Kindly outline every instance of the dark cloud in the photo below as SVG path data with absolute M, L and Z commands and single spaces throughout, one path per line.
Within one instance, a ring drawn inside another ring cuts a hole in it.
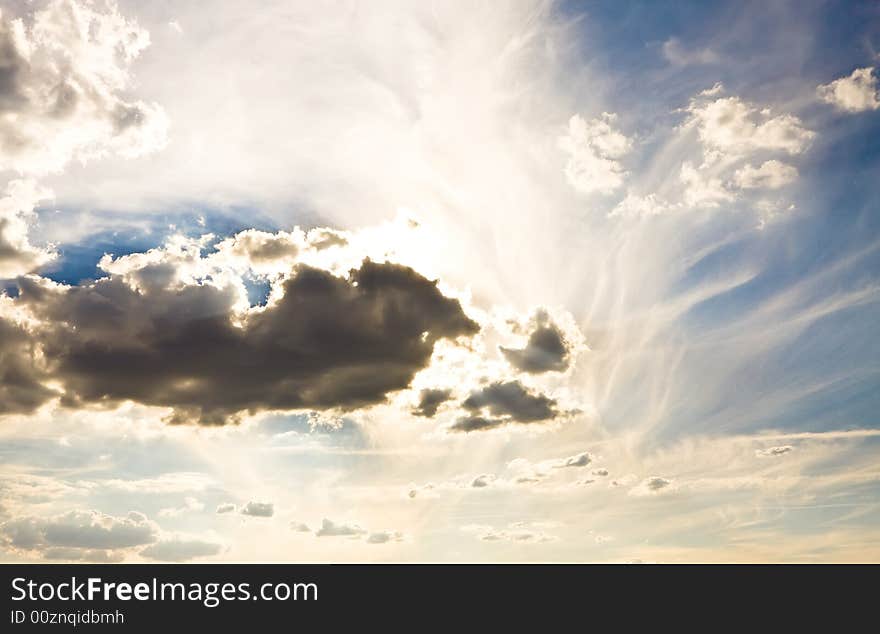
M 254 501 L 249 501 L 246 505 L 241 508 L 241 514 L 257 517 L 272 517 L 274 514 L 274 505 L 271 503 L 258 502 Z
M 521 371 L 534 374 L 552 371 L 561 372 L 568 368 L 570 352 L 569 347 L 561 331 L 550 320 L 545 312 L 539 311 L 535 319 L 535 326 L 530 335 L 526 346 L 521 349 L 498 347 L 510 364 Z
M 241 325 L 231 319 L 238 296 L 235 288 L 201 284 L 170 286 L 169 276 L 142 286 L 119 274 L 74 287 L 53 287 L 36 277 L 19 278 L 19 302 L 44 322 L 36 340 L 53 377 L 64 386 L 62 405 L 70 407 L 89 405 L 112 406 L 125 401 L 173 408 L 172 422 L 226 423 L 247 411 L 341 408 L 349 410 L 385 401 L 389 393 L 407 388 L 416 373 L 428 365 L 437 340 L 474 335 L 479 326 L 465 315 L 459 302 L 443 295 L 434 283 L 404 265 L 366 261 L 346 277 L 300 264 L 281 285 L 282 297 L 265 309 L 248 315 Z M 30 408 L 49 396 L 16 374 L 1 389 L 11 394 L 0 410 Z M 11 333 L 3 345 L 25 353 L 28 343 Z M 33 388 L 12 394 L 16 380 Z
M 658 491 L 667 487 L 671 484 L 671 481 L 665 478 L 654 476 L 656 477 L 651 477 L 644 481 L 644 487 L 649 491 Z
M 517 422 L 533 422 L 546 420 L 555 417 L 558 413 L 555 408 L 556 401 L 547 397 L 543 394 L 531 392 L 517 380 L 505 382 L 497 382 L 473 392 L 462 404 L 464 408 L 473 411 L 487 409 L 492 416 L 506 416 Z
M 470 486 L 474 488 L 483 488 L 487 487 L 491 485 L 495 478 L 493 475 L 488 474 L 484 474 L 477 477 L 472 481 Z
M 141 556 L 151 559 L 162 561 L 184 561 L 200 557 L 205 557 L 219 554 L 223 548 L 220 544 L 196 539 L 175 538 L 158 541 L 148 546 L 140 552 Z
M 504 426 L 510 421 L 502 418 L 489 418 L 481 416 L 466 416 L 458 419 L 450 428 L 452 431 L 467 432 L 486 430 Z
M 536 423 L 551 420 L 562 414 L 556 408 L 556 401 L 543 394 L 530 391 L 517 380 L 505 382 L 496 382 L 473 392 L 461 405 L 472 413 L 457 420 L 451 430 L 468 432 L 489 429 L 512 423 Z M 484 414 L 487 410 L 489 415 Z
M 419 402 L 418 406 L 412 410 L 413 415 L 431 418 L 436 415 L 440 405 L 452 398 L 452 390 L 446 389 L 429 389 L 421 389 Z
M 0 317 L 0 415 L 18 413 L 31 413 L 49 399 L 58 394 L 43 384 L 48 377 L 38 362 L 35 343 L 30 334 L 24 327 Z
M 321 537 L 334 537 L 338 536 L 351 537 L 361 536 L 368 531 L 356 525 L 339 524 L 325 518 L 323 519 L 321 528 L 316 531 L 316 536 Z
M 21 84 L 22 74 L 27 65 L 27 61 L 20 53 L 13 38 L 11 25 L 4 17 L 0 17 L 0 113 L 14 111 L 27 101 L 23 93 Z

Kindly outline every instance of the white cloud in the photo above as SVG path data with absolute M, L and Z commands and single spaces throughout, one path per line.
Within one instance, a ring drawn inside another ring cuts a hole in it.
M 383 544 L 391 542 L 396 542 L 403 541 L 403 534 L 398 531 L 378 531 L 376 532 L 372 532 L 367 538 L 367 543 L 372 544 Z
M 131 548 L 153 543 L 157 539 L 159 532 L 158 526 L 141 513 L 131 512 L 121 517 L 110 516 L 96 511 L 72 511 L 52 517 L 38 517 L 28 516 L 16 518 L 0 525 L 0 538 L 4 538 L 9 547 L 19 550 L 45 552 L 55 548 L 71 549 L 79 551 L 107 551 Z M 67 556 L 62 558 L 71 559 L 76 557 Z
M 322 520 L 322 524 L 315 534 L 318 537 L 335 537 L 339 536 L 348 537 L 358 537 L 367 533 L 366 530 L 355 524 L 337 523 L 325 518 Z
M 274 516 L 274 504 L 265 502 L 250 501 L 242 507 L 240 513 L 244 515 L 255 517 L 262 517 L 266 518 Z
M 579 115 L 572 116 L 569 121 L 568 133 L 559 140 L 559 145 L 569 156 L 565 169 L 565 175 L 570 185 L 581 193 L 609 193 L 621 186 L 626 173 L 619 160 L 629 152 L 632 145 L 632 141 L 615 128 L 616 115 L 605 112 L 598 118 L 587 121 Z
M 29 225 L 35 216 L 34 209 L 40 201 L 51 197 L 51 192 L 38 186 L 33 180 L 26 180 L 13 180 L 7 184 L 4 198 L 0 198 L 0 279 L 16 277 L 30 272 L 53 259 L 56 255 L 52 250 L 35 246 L 30 243 L 28 236 Z
M 627 219 L 634 219 L 655 216 L 669 213 L 681 207 L 681 205 L 668 202 L 659 198 L 657 194 L 653 193 L 642 196 L 630 192 L 621 202 L 617 204 L 609 214 L 609 217 L 615 217 Z
M 817 89 L 817 94 L 821 100 L 834 106 L 838 109 L 847 112 L 861 112 L 880 108 L 880 93 L 878 93 L 878 81 L 873 67 L 865 67 L 854 70 L 849 76 L 836 79 L 828 84 L 820 85 Z
M 790 445 L 783 445 L 781 446 L 775 446 L 763 449 L 756 450 L 756 456 L 761 457 L 776 457 L 784 455 L 793 451 L 793 447 Z
M 721 178 L 713 175 L 705 169 L 697 168 L 690 162 L 686 161 L 682 164 L 680 172 L 680 179 L 684 187 L 684 203 L 690 207 L 718 207 L 721 203 L 733 200 L 734 195 L 725 185 Z
M 798 171 L 795 167 L 774 159 L 766 161 L 756 168 L 751 164 L 747 164 L 737 170 L 734 174 L 733 181 L 739 187 L 745 189 L 761 188 L 766 189 L 778 189 L 795 181 L 798 176 Z
M 747 102 L 736 96 L 725 97 L 723 84 L 717 83 L 712 88 L 698 93 L 683 110 L 687 116 L 673 142 L 683 159 L 678 164 L 677 185 L 671 176 L 659 191 L 642 193 L 635 188 L 609 212 L 608 216 L 625 219 L 638 219 L 695 209 L 715 209 L 742 201 L 750 201 L 754 209 L 759 210 L 764 223 L 769 215 L 765 210 L 771 202 L 761 196 L 764 191 L 781 188 L 796 181 L 799 172 L 796 167 L 771 156 L 775 154 L 794 156 L 807 151 L 816 133 L 806 128 L 798 117 L 792 114 L 776 114 L 770 109 Z M 689 136 L 695 130 L 699 142 L 696 146 L 690 143 Z M 785 206 L 782 201 L 772 202 L 774 208 Z
M 130 85 L 128 67 L 150 43 L 148 33 L 121 15 L 112 1 L 105 4 L 106 11 L 99 10 L 96 5 L 75 0 L 53 0 L 43 9 L 35 12 L 29 22 L 0 13 L 0 46 L 4 51 L 4 83 L 0 92 L 0 169 L 35 175 L 59 172 L 72 160 L 84 162 L 109 154 L 131 158 L 159 149 L 166 144 L 167 116 L 157 104 L 128 100 L 123 96 Z
M 593 460 L 593 456 L 588 452 L 581 452 L 581 453 L 559 460 L 556 464 L 552 465 L 556 468 L 584 467 L 590 464 Z
M 335 522 L 324 518 L 320 528 L 314 533 L 316 537 L 345 537 L 351 540 L 362 540 L 365 544 L 377 545 L 403 541 L 405 537 L 402 532 L 394 530 L 379 530 L 371 531 L 355 523 Z M 293 522 L 290 527 L 297 532 L 308 532 L 309 528 L 303 523 Z
M 775 114 L 768 108 L 761 109 L 735 96 L 713 99 L 693 98 L 686 110 L 690 114 L 685 127 L 695 126 L 698 131 L 699 137 L 707 150 L 725 157 L 747 156 L 757 151 L 779 151 L 794 155 L 804 152 L 809 146 L 815 136 L 814 132 L 804 127 L 800 119 L 793 114 Z

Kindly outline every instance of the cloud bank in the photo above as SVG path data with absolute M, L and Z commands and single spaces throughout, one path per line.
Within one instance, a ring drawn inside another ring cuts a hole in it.
M 43 384 L 50 379 L 62 386 L 61 404 L 68 407 L 111 406 L 127 401 L 173 409 L 170 421 L 221 424 L 258 411 L 338 408 L 348 410 L 384 402 L 389 394 L 408 387 L 415 374 L 429 364 L 436 341 L 474 335 L 480 327 L 465 314 L 458 300 L 444 296 L 435 283 L 403 265 L 365 260 L 345 276 L 299 263 L 277 280 L 270 304 L 253 310 L 242 305 L 243 281 L 228 272 L 214 270 L 197 279 L 181 279 L 183 263 L 199 262 L 197 245 L 190 244 L 176 251 L 156 251 L 103 262 L 108 277 L 74 286 L 59 285 L 36 276 L 18 278 L 18 298 L 6 298 L 7 305 L 26 310 L 34 324 L 30 331 L 0 316 L 0 353 L 9 360 L 0 388 L 0 411 L 30 411 L 53 395 Z M 255 241 L 250 233 L 234 244 L 245 249 L 249 257 L 276 262 L 292 253 L 267 240 Z

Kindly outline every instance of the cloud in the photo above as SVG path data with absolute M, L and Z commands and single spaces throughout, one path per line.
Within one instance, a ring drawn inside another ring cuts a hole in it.
M 383 544 L 391 542 L 398 542 L 403 540 L 403 534 L 397 531 L 377 531 L 369 534 L 366 541 L 370 544 Z
M 669 479 L 657 476 L 652 476 L 645 479 L 629 491 L 629 495 L 640 496 L 645 496 L 668 492 L 672 489 L 673 482 Z
M 709 152 L 722 153 L 729 156 L 745 156 L 758 151 L 778 151 L 793 155 L 800 154 L 808 148 L 815 136 L 814 132 L 805 128 L 799 118 L 791 114 L 774 115 L 768 107 L 760 109 L 736 96 L 706 99 L 705 94 L 692 99 L 686 110 L 690 115 L 684 126 L 696 128 L 700 139 Z
M 26 324 L 11 318 L 4 318 L 3 309 L 10 306 L 12 301 L 0 294 L 0 414 L 31 413 L 48 400 L 58 395 L 56 391 L 44 385 L 47 378 L 45 369 L 35 354 L 31 331 Z
M 584 467 L 590 464 L 593 460 L 592 455 L 588 452 L 583 452 L 576 455 L 563 459 L 553 466 L 559 468 L 580 467 Z
M 467 432 L 489 429 L 513 423 L 536 423 L 554 419 L 561 414 L 556 408 L 557 401 L 542 394 L 530 391 L 518 381 L 496 382 L 473 392 L 461 405 L 472 413 L 468 416 L 460 418 L 452 425 L 451 430 Z M 487 410 L 491 418 L 480 413 Z
M 818 86 L 817 93 L 821 100 L 832 105 L 839 110 L 852 113 L 880 109 L 880 93 L 878 93 L 878 81 L 873 67 L 856 68 L 849 76 L 837 79 L 827 84 Z
M 440 405 L 452 398 L 452 390 L 448 389 L 439 389 L 429 388 L 420 391 L 418 406 L 411 411 L 416 416 L 426 417 L 430 418 L 436 415 Z
M 551 321 L 546 311 L 539 311 L 535 318 L 534 328 L 529 335 L 528 342 L 524 348 L 519 349 L 499 347 L 506 360 L 514 367 L 521 371 L 533 374 L 548 372 L 563 372 L 569 367 L 569 361 L 570 347 L 559 328 Z
M 135 157 L 162 147 L 166 144 L 167 118 L 163 110 L 156 104 L 128 100 L 124 96 L 130 86 L 129 66 L 149 44 L 148 33 L 120 15 L 113 1 L 100 6 L 75 0 L 53 0 L 25 20 L 12 17 L 7 10 L 0 12 L 0 116 L 0 172 L 7 170 L 36 175 L 58 172 L 72 160 L 83 162 L 112 153 L 124 157 Z
M 768 189 L 777 189 L 795 181 L 798 176 L 798 170 L 794 167 L 777 160 L 769 160 L 756 167 L 750 164 L 745 165 L 734 173 L 733 181 L 739 187 L 745 189 L 763 188 Z
M 674 162 L 678 171 L 678 186 L 670 179 L 661 191 L 644 193 L 632 191 L 609 212 L 609 217 L 636 219 L 690 210 L 706 210 L 734 204 L 744 199 L 751 202 L 751 208 L 759 211 L 763 218 L 762 224 L 779 209 L 791 205 L 760 197 L 767 190 L 778 189 L 796 181 L 799 172 L 795 166 L 768 156 L 776 155 L 796 156 L 806 152 L 817 133 L 806 128 L 799 117 L 788 113 L 775 113 L 772 109 L 755 105 L 736 96 L 723 96 L 724 88 L 719 82 L 712 88 L 698 93 L 681 112 L 687 113 L 686 119 L 677 129 L 678 134 L 673 143 L 681 147 L 690 145 L 689 137 L 694 131 L 699 140 L 697 152 L 685 152 L 680 163 Z
M 542 460 L 536 463 L 524 458 L 516 458 L 507 463 L 507 469 L 513 473 L 513 477 L 509 482 L 518 485 L 530 485 L 568 478 L 565 470 L 573 469 L 577 470 L 587 467 L 595 462 L 595 456 L 589 452 L 585 451 L 567 457 Z M 579 485 L 592 483 L 593 479 L 587 480 L 578 480 L 575 484 Z M 608 470 L 601 469 L 593 471 L 594 476 L 599 471 L 603 471 L 606 476 Z
M 572 116 L 569 121 L 568 133 L 559 140 L 559 145 L 569 156 L 565 169 L 565 175 L 570 185 L 580 193 L 589 194 L 597 192 L 605 194 L 610 193 L 622 185 L 626 173 L 619 160 L 629 152 L 632 144 L 631 140 L 614 128 L 617 115 L 605 112 L 598 118 L 588 121 L 579 115 Z
M 689 160 L 682 163 L 679 178 L 684 187 L 684 204 L 690 207 L 717 207 L 722 203 L 732 201 L 735 194 L 729 190 L 722 179 L 712 175 L 706 170 L 696 168 Z
M 645 481 L 645 485 L 648 490 L 655 491 L 665 488 L 671 484 L 671 481 L 664 478 L 658 477 L 652 477 Z
M 621 218 L 632 219 L 663 215 L 679 209 L 682 205 L 664 200 L 654 193 L 647 194 L 642 196 L 630 192 L 623 200 L 616 205 L 608 215 L 612 218 Z
M 404 536 L 402 532 L 391 530 L 369 531 L 356 524 L 341 523 L 337 523 L 325 518 L 322 521 L 322 525 L 315 533 L 316 537 L 346 537 L 352 539 L 362 539 L 368 544 L 376 545 L 404 541 Z M 293 524 L 297 527 L 295 529 L 303 532 L 309 529 L 303 524 Z
M 315 534 L 318 537 L 335 537 L 339 536 L 348 537 L 358 537 L 368 533 L 365 529 L 353 524 L 338 524 L 326 518 L 322 520 L 322 524 Z
M 409 499 L 413 499 L 417 497 L 435 497 L 437 492 L 437 487 L 432 483 L 427 483 L 423 485 L 419 485 L 411 484 L 407 491 L 407 496 Z
M 50 552 L 57 548 L 79 551 L 106 551 L 131 548 L 155 542 L 159 534 L 158 526 L 141 513 L 131 512 L 121 517 L 110 516 L 96 511 L 72 511 L 53 517 L 20 517 L 0 524 L 0 534 L 10 547 L 22 550 Z M 73 553 L 68 550 L 63 558 L 74 559 Z M 62 554 L 56 550 L 56 555 Z
M 146 558 L 162 561 L 184 561 L 196 558 L 216 555 L 222 551 L 223 546 L 218 543 L 196 539 L 175 536 L 170 538 L 163 539 L 152 544 L 140 551 L 140 555 Z
M 225 423 L 243 414 L 266 410 L 353 409 L 383 402 L 389 393 L 407 388 L 415 374 L 429 364 L 436 341 L 474 335 L 480 328 L 463 311 L 459 301 L 443 295 L 435 283 L 403 265 L 365 260 L 345 277 L 300 263 L 277 283 L 273 300 L 263 309 L 242 313 L 242 279 L 215 269 L 185 280 L 188 270 L 208 265 L 199 256 L 199 243 L 183 242 L 182 246 L 103 261 L 108 277 L 76 286 L 61 286 L 36 277 L 18 278 L 19 297 L 14 301 L 42 323 L 31 339 L 31 357 L 38 353 L 52 366 L 51 379 L 63 385 L 62 406 L 80 407 L 92 404 L 111 406 L 124 401 L 173 408 L 172 422 Z M 27 401 L 0 405 L 0 411 L 28 405 Z M 4 343 L 17 349 L 29 344 Z
M 216 508 L 216 514 L 222 514 L 235 512 L 236 508 L 236 505 L 231 503 L 220 503 Z
M 663 43 L 662 48 L 662 53 L 665 59 L 675 66 L 701 65 L 714 64 L 719 62 L 719 56 L 715 52 L 708 48 L 698 49 L 686 49 L 682 44 L 678 38 L 672 37 Z
M 56 255 L 52 250 L 35 246 L 30 243 L 28 236 L 29 223 L 34 217 L 34 210 L 38 202 L 52 196 L 47 190 L 40 188 L 34 180 L 11 180 L 6 187 L 5 194 L 0 200 L 0 280 L 12 278 L 29 273 L 54 259 Z
M 290 269 L 293 265 L 304 241 L 302 231 L 285 232 L 281 231 L 274 233 L 252 229 L 247 229 L 225 239 L 216 245 L 216 250 L 228 258 L 238 262 L 244 267 L 258 274 L 277 271 L 282 272 Z
M 270 503 L 250 501 L 242 507 L 240 512 L 241 514 L 256 517 L 262 517 L 266 518 L 274 516 L 274 504 Z
M 310 528 L 307 524 L 300 522 L 291 522 L 290 525 L 291 530 L 295 532 L 300 532 L 302 533 L 307 532 L 311 532 Z
M 495 476 L 490 474 L 485 474 L 478 476 L 472 480 L 470 486 L 473 488 L 484 488 L 490 486 L 495 479 Z
M 325 228 L 315 228 L 308 232 L 308 241 L 311 246 L 320 251 L 328 248 L 346 246 L 349 242 L 348 238 L 344 233 Z
M 775 457 L 782 456 L 794 450 L 793 446 L 789 445 L 785 445 L 781 446 L 777 446 L 756 450 L 756 456 L 761 457 Z

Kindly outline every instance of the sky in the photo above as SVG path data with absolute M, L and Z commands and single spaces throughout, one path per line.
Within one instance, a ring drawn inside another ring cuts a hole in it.
M 413 2 L 178 0 L 0 0 L 0 561 L 777 562 L 880 561 L 880 149 L 880 6 L 872 2 Z

